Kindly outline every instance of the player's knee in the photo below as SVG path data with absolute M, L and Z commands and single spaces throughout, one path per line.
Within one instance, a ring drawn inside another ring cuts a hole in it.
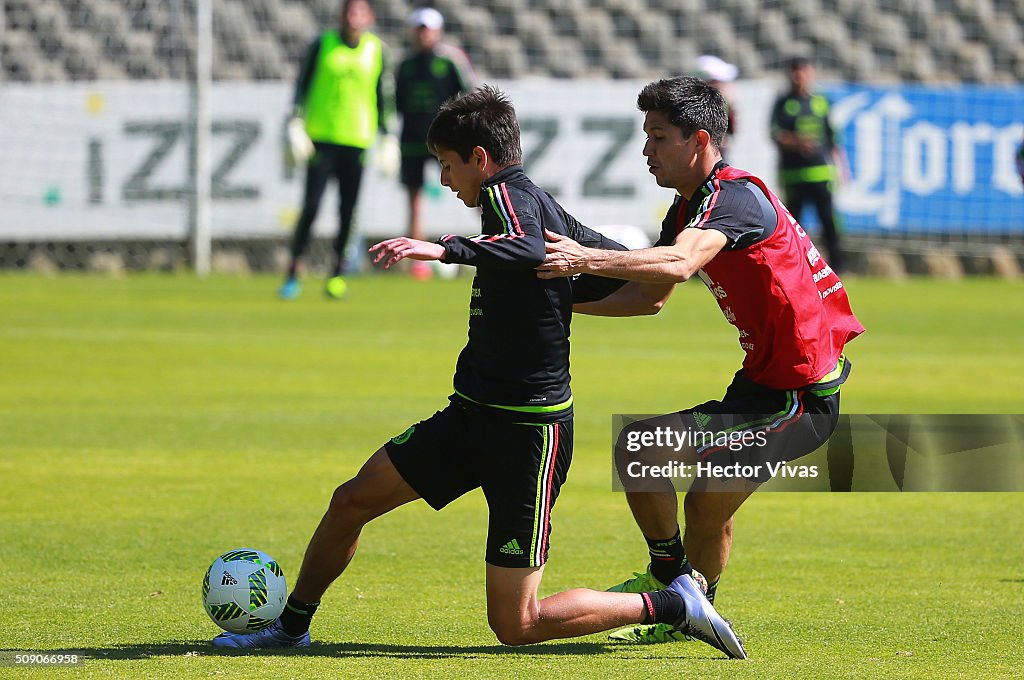
M 385 466 L 391 463 L 385 458 L 375 455 L 368 460 L 354 477 L 336 488 L 332 496 L 329 512 L 345 517 L 347 521 L 364 524 L 381 513 L 388 506 L 390 499 L 387 494 L 382 492 L 382 479 L 387 477 L 384 471 Z
M 334 491 L 331 498 L 328 510 L 329 513 L 337 515 L 344 515 L 349 511 L 353 503 L 352 495 L 349 489 L 344 484 L 337 487 Z
M 687 493 L 684 497 L 683 504 L 685 520 L 688 527 L 701 525 L 706 523 L 709 513 L 707 513 L 703 507 L 702 501 L 700 496 L 692 493 Z
M 649 453 L 647 448 L 643 445 L 645 433 L 651 429 L 644 421 L 637 421 L 624 426 L 617 436 L 614 449 L 616 462 L 622 472 L 630 462 L 641 460 Z
M 367 494 L 361 493 L 357 478 L 338 486 L 333 493 L 330 503 L 328 513 L 336 518 L 343 518 L 349 522 L 364 523 L 373 515 L 373 509 L 368 501 Z
M 511 646 L 518 646 L 538 642 L 534 634 L 535 615 L 531 615 L 530 609 L 524 610 L 515 606 L 510 601 L 503 606 L 494 606 L 489 603 L 487 615 L 489 626 L 501 644 Z
M 512 619 L 501 620 L 501 621 L 491 618 L 489 622 L 490 627 L 501 644 L 509 646 L 519 646 L 532 643 L 536 641 L 530 636 L 530 626 L 524 621 Z
M 656 427 L 650 422 L 641 420 L 626 425 L 617 436 L 614 451 L 614 460 L 617 473 L 626 491 L 639 492 L 666 492 L 673 491 L 672 481 L 667 478 L 648 473 L 651 468 L 659 467 L 672 463 L 676 456 L 672 448 L 653 444 Z
M 723 515 L 717 507 L 709 507 L 709 495 L 688 493 L 684 498 L 684 514 L 687 531 L 697 535 L 706 536 L 726 534 L 730 528 L 730 518 Z

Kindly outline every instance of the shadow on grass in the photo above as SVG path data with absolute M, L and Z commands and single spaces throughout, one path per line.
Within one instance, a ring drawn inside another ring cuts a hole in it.
M 76 654 L 90 660 L 137 660 L 164 657 L 197 656 L 309 656 L 339 658 L 443 659 L 448 658 L 459 658 L 463 659 L 517 655 L 610 655 L 644 649 L 644 658 L 651 658 L 651 646 L 624 645 L 580 642 L 559 642 L 513 647 L 498 645 L 472 645 L 464 646 L 442 645 L 402 645 L 347 642 L 333 643 L 314 642 L 309 648 L 287 648 L 256 650 L 216 649 L 206 640 L 161 643 L 117 644 L 106 647 L 97 647 L 33 650 L 34 653 L 58 654 Z M 10 653 L 26 653 L 23 649 L 0 648 L 0 656 Z M 671 658 L 684 658 L 673 654 Z

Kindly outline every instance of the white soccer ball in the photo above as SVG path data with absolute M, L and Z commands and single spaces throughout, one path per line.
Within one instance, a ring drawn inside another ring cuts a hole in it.
M 283 611 L 287 594 L 287 585 L 282 569 L 274 559 L 261 551 L 248 548 L 240 548 L 225 553 L 216 559 L 207 571 L 202 583 L 202 591 L 204 608 L 214 623 L 230 633 L 252 633 L 267 627 L 277 619 Z
M 652 243 L 650 239 L 642 229 L 636 226 L 630 225 L 601 225 L 593 227 L 593 229 L 606 237 L 616 241 L 630 250 L 642 249 L 651 247 Z
M 440 279 L 453 279 L 459 275 L 461 265 L 454 263 L 446 263 L 438 261 L 432 261 L 430 264 L 432 265 L 435 273 Z

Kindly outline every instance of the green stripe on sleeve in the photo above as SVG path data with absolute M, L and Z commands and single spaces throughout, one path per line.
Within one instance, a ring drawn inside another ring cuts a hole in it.
M 511 234 L 511 226 L 497 202 L 499 198 L 496 194 L 496 187 L 487 187 L 487 191 L 492 207 L 502 221 L 504 233 L 507 234 Z

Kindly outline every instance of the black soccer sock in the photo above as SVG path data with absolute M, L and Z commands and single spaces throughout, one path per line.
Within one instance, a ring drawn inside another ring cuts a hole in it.
M 686 573 L 690 573 L 691 569 L 687 560 L 680 533 L 679 528 L 671 539 L 652 539 L 645 537 L 648 545 L 651 562 L 651 574 L 659 581 L 666 586 L 679 576 Z
M 293 595 L 289 595 L 286 605 L 280 617 L 282 627 L 287 634 L 293 637 L 299 637 L 309 630 L 312 617 L 315 613 L 320 603 L 304 603 L 297 599 Z
M 720 579 L 720 577 L 713 582 L 708 584 L 706 596 L 710 603 L 714 604 L 715 597 L 717 589 Z
M 682 618 L 685 612 L 685 603 L 681 595 L 668 589 L 651 592 L 641 593 L 646 607 L 644 624 L 663 623 L 673 625 Z

